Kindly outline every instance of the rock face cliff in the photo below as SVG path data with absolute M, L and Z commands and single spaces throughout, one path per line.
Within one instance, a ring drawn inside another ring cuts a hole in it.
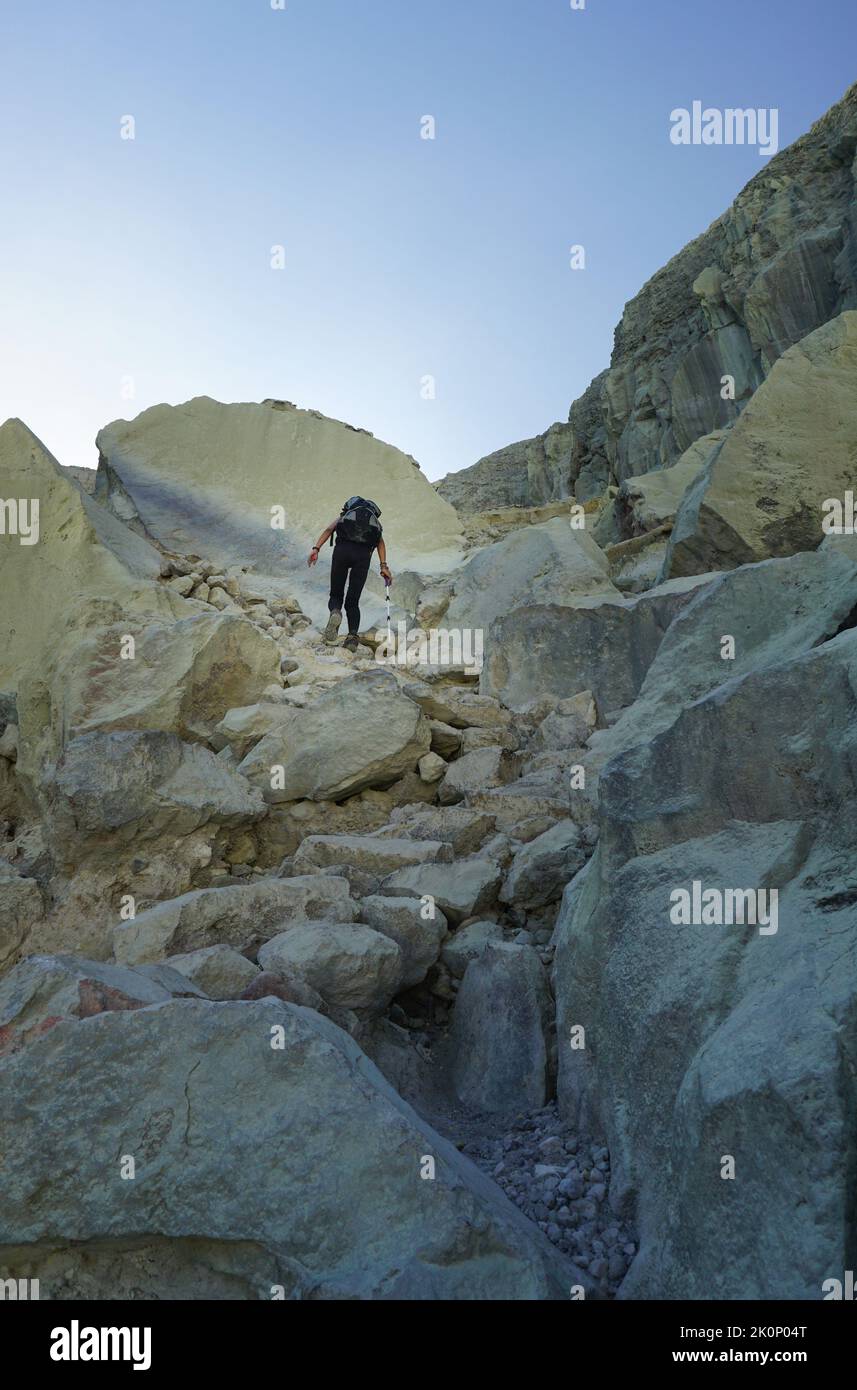
M 0 923 L 0 1266 L 4 1278 L 39 1278 L 43 1298 L 544 1299 L 593 1298 L 816 1299 L 856 1261 L 857 965 L 854 766 L 857 755 L 857 541 L 848 499 L 857 452 L 857 311 L 852 309 L 850 97 L 751 186 L 726 218 L 646 287 L 646 309 L 629 307 L 619 360 L 565 425 L 494 470 L 505 490 L 464 524 L 399 450 L 285 403 L 223 406 L 205 398 L 105 427 L 94 496 L 17 419 L 0 426 Z M 406 643 L 392 646 L 370 593 L 357 650 L 323 641 L 329 555 L 307 571 L 306 543 L 355 488 L 376 497 L 386 522 Z M 759 381 L 739 416 L 707 409 L 719 370 L 748 354 Z M 625 412 L 646 374 L 662 382 L 657 409 Z M 557 503 L 574 486 L 586 505 Z M 717 246 L 722 281 L 706 274 Z
M 554 424 L 544 435 L 508 446 L 485 458 L 471 468 L 447 476 L 437 487 L 439 494 L 464 514 L 496 508 L 535 506 L 569 496 L 571 489 L 573 470 L 574 431 L 570 425 Z
M 611 365 L 571 408 L 568 425 L 556 425 L 538 439 L 510 446 L 437 484 L 439 493 L 464 513 L 506 505 L 529 506 L 568 495 L 584 501 L 612 485 L 673 464 L 699 438 L 733 423 L 784 352 L 844 310 L 857 308 L 857 84 L 806 135 L 770 160 L 722 217 L 660 270 L 626 306 L 617 329 Z M 732 377 L 735 391 L 722 394 L 725 377 Z

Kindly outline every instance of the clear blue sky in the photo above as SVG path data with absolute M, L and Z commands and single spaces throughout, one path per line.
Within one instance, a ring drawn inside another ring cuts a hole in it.
M 282 11 L 252 0 L 0 0 L 3 79 L 0 89 L 0 417 L 22 416 L 64 463 L 95 465 L 94 433 L 108 420 L 203 393 L 225 400 L 288 399 L 361 426 L 411 452 L 433 479 L 566 417 L 570 403 L 607 363 L 621 309 L 656 269 L 722 212 L 765 161 L 749 147 L 676 148 L 669 140 L 671 110 L 692 105 L 779 107 L 781 148 L 802 134 L 857 78 L 856 0 L 589 0 L 581 13 L 564 0 L 289 0 Z M 438 124 L 435 142 L 420 140 L 420 117 L 431 114 Z M 570 245 L 586 246 L 587 270 L 569 269 Z M 136 140 L 120 140 L 120 118 L 135 117 Z M 421 399 L 421 378 L 436 377 L 437 399 Z M 285 246 L 285 270 L 270 269 L 270 249 Z

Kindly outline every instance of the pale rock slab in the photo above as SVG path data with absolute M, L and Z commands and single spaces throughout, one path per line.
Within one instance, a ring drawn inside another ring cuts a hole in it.
M 62 1251 L 54 1289 L 60 1295 L 194 1297 L 204 1287 L 211 1297 L 271 1298 L 271 1285 L 282 1284 L 287 1298 L 444 1300 L 565 1299 L 576 1282 L 592 1293 L 592 1282 L 567 1262 L 485 1177 L 402 1101 L 350 1037 L 318 1014 L 270 999 L 254 1003 L 169 1002 L 156 1008 L 59 1024 L 37 1043 L 0 1064 L 0 1103 L 12 1141 L 4 1154 L 3 1203 L 7 1277 L 45 1275 Z M 138 1182 L 105 1181 L 104 1152 L 139 1154 Z M 423 1155 L 436 1159 L 435 1182 L 419 1181 Z M 57 1118 L 56 1095 L 63 1095 L 63 1114 L 78 1117 L 74 1126 Z M 61 1130 L 65 1162 L 57 1173 L 55 1158 Z M 330 1217 L 347 1210 L 348 1221 Z
M 450 862 L 453 857 L 451 845 L 443 841 L 419 840 L 367 835 L 310 836 L 303 840 L 294 858 L 295 872 L 303 874 L 346 862 L 364 872 L 380 876 L 387 875 L 399 869 L 423 863 Z
M 259 951 L 259 965 L 268 972 L 300 975 L 330 1006 L 377 1015 L 386 1009 L 402 983 L 402 956 L 398 945 L 388 936 L 358 923 L 339 924 L 323 921 L 308 921 L 297 924 L 266 942 Z
M 854 387 L 857 382 L 857 312 L 848 311 L 824 324 L 781 355 L 735 425 L 688 490 L 676 516 L 663 569 L 664 577 L 695 574 L 816 549 L 823 539 L 824 504 L 827 499 L 844 499 L 846 490 L 853 489 L 857 428 Z
M 469 793 L 503 785 L 513 780 L 518 766 L 515 758 L 506 751 L 495 746 L 488 746 L 463 755 L 448 766 L 439 790 L 439 799 L 442 805 L 451 805 L 463 801 Z
M 393 897 L 405 896 L 421 899 L 429 896 L 453 926 L 491 907 L 496 900 L 503 872 L 492 860 L 468 859 L 449 864 L 421 865 L 398 871 L 384 880 L 380 887 L 381 895 Z
M 129 606 L 140 612 L 175 618 L 187 605 L 159 583 L 162 559 L 153 547 L 96 504 L 64 470 L 35 435 L 18 419 L 9 419 L 0 428 L 0 497 L 39 502 L 38 542 L 21 545 L 20 538 L 6 537 L 0 549 L 0 590 L 4 598 L 0 614 L 0 688 L 17 689 L 21 672 L 31 665 L 44 671 L 45 658 L 67 630 L 71 609 L 84 621 L 87 606 L 95 601 L 103 606 L 106 594 L 117 608 Z M 40 597 L 38 603 L 31 602 L 34 592 Z
M 153 838 L 167 830 L 174 835 L 188 835 L 206 824 L 228 826 L 260 819 L 265 813 L 264 801 L 245 779 L 229 769 L 202 745 L 184 743 L 171 733 L 117 731 L 82 735 L 69 743 L 46 784 L 52 830 L 68 857 L 80 852 L 88 843 L 108 837 L 122 843 Z
M 224 943 L 242 951 L 270 939 L 291 923 L 322 918 L 341 922 L 354 919 L 355 908 L 345 879 L 313 875 L 288 879 L 261 879 L 252 883 L 197 890 L 139 914 L 135 919 L 119 924 L 114 931 L 114 950 L 117 961 L 131 965 L 161 959 L 172 954 L 186 954 L 208 946 Z
M 490 816 L 463 806 L 406 806 L 395 809 L 392 814 L 390 830 L 396 835 L 404 834 L 414 839 L 442 840 L 451 844 L 455 858 L 463 858 L 476 852 L 495 829 L 494 819 Z
M 259 968 L 233 948 L 224 944 L 218 944 L 192 952 L 168 957 L 164 963 L 199 987 L 212 1000 L 228 1000 L 244 997 L 245 992 L 259 974 Z
M 610 580 L 609 565 L 602 551 L 585 530 L 573 529 L 566 518 L 556 518 L 543 524 L 514 530 L 502 540 L 478 552 L 455 577 L 452 596 L 441 621 L 443 628 L 481 630 L 486 636 L 491 623 L 499 616 L 516 608 L 547 602 L 565 602 L 576 596 L 598 594 L 617 596 L 618 592 Z
M 399 567 L 443 573 L 461 560 L 462 532 L 456 512 L 436 492 L 410 457 L 366 432 L 285 403 L 222 403 L 200 396 L 179 406 L 157 405 L 130 421 L 116 420 L 98 432 L 100 456 L 97 493 L 106 505 L 173 552 L 205 554 L 227 573 L 233 565 L 252 566 L 253 596 L 264 600 L 293 598 L 316 623 L 325 618 L 328 548 L 313 572 L 306 569 L 306 553 L 322 527 L 336 516 L 360 479 L 360 491 L 380 505 L 385 532 L 395 544 Z M 366 592 L 366 616 L 371 626 L 383 610 L 383 585 L 374 571 Z M 272 527 L 272 506 L 285 508 L 285 529 Z
M 578 825 L 570 820 L 560 822 L 521 847 L 515 855 L 499 894 L 500 901 L 527 910 L 536 909 L 560 898 L 567 883 L 583 865 L 587 856 Z
M 612 712 L 627 706 L 636 698 L 644 677 L 671 622 L 695 591 L 711 575 L 669 582 L 647 592 L 618 600 L 581 599 L 572 606 L 546 605 L 523 608 L 499 618 L 492 627 L 479 691 L 497 697 L 513 710 L 520 710 L 535 698 L 548 694 L 567 699 L 586 688 L 594 696 L 599 711 Z
M 431 968 L 438 961 L 448 931 L 446 917 L 436 908 L 428 916 L 418 899 L 410 897 L 397 898 L 380 895 L 370 895 L 362 900 L 359 911 L 360 919 L 367 925 L 394 941 L 400 949 L 402 961 L 401 989 L 407 989 L 422 983 Z
M 156 978 L 135 970 L 61 954 L 28 957 L 0 980 L 0 1056 L 18 1051 L 40 1037 L 64 1018 L 87 1018 L 103 1012 L 133 1010 L 168 1001 L 174 997 L 200 995 L 201 991 L 176 971 L 162 966 Z
M 402 693 L 395 678 L 388 672 L 370 671 L 346 679 L 321 696 L 314 704 L 296 712 L 286 729 L 266 735 L 238 767 L 270 804 L 300 800 L 337 801 L 367 788 L 388 786 L 416 767 L 420 758 L 430 749 L 430 725 L 418 706 Z M 283 768 L 272 788 L 272 768 Z

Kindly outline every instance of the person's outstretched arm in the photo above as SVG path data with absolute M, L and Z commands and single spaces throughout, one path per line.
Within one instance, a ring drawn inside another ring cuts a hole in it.
M 392 583 L 393 577 L 386 562 L 386 549 L 383 537 L 378 543 L 377 547 L 380 563 L 380 571 L 385 580 L 388 585 Z
M 312 548 L 307 563 L 310 568 L 317 562 L 320 549 L 327 541 L 333 533 L 336 528 L 339 518 L 335 518 L 321 534 L 316 544 Z

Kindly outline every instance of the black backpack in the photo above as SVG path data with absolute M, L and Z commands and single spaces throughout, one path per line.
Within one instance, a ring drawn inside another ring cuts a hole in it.
M 343 506 L 337 526 L 337 535 L 345 540 L 376 547 L 382 536 L 382 528 L 378 519 L 382 515 L 377 505 L 371 500 L 356 496 L 349 499 Z

